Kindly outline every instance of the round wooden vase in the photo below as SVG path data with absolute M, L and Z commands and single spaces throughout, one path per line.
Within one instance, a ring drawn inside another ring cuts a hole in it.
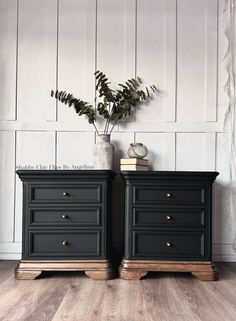
M 97 135 L 97 140 L 95 145 L 94 146 L 93 151 L 94 163 L 94 167 L 95 169 L 99 169 L 112 170 L 113 168 L 114 148 L 114 147 L 110 142 L 110 134 L 99 134 L 101 135 Z

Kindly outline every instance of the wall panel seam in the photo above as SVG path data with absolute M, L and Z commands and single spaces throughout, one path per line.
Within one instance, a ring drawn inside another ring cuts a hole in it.
M 17 0 L 17 15 L 16 20 L 17 18 L 16 25 L 17 25 L 16 30 L 16 69 L 15 78 L 16 76 L 15 82 L 16 86 L 15 91 L 15 121 L 17 121 L 18 117 L 18 63 L 19 45 L 19 0 Z
M 16 225 L 16 221 L 15 223 L 16 217 L 16 173 L 14 173 L 14 205 L 13 222 L 13 243 L 15 243 L 15 239 Z M 14 142 L 15 144 L 14 149 L 15 147 L 14 163 L 15 169 L 16 171 L 17 157 L 17 131 L 14 132 L 15 138 L 15 142 Z

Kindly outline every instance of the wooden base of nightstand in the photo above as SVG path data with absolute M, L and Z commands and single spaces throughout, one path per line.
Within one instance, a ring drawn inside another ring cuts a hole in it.
M 120 278 L 127 280 L 139 280 L 146 275 L 149 271 L 179 272 L 190 272 L 196 277 L 200 280 L 205 281 L 214 281 L 218 279 L 218 272 L 216 268 L 214 263 L 210 262 L 204 262 L 196 261 L 192 262 L 184 261 L 160 261 L 152 260 L 148 261 L 142 260 L 123 260 L 121 264 L 120 271 Z
M 108 280 L 114 278 L 114 272 L 111 265 L 110 261 L 103 260 L 99 261 L 82 260 L 64 261 L 35 261 L 21 260 L 15 270 L 15 278 L 21 280 L 33 280 L 43 272 L 41 271 L 84 271 L 86 275 L 95 280 Z

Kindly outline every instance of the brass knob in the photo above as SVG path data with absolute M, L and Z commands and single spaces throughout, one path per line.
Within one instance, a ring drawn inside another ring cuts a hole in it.
M 173 195 L 171 193 L 167 193 L 166 196 L 168 198 L 169 198 Z
M 171 247 L 173 245 L 169 242 L 166 243 L 167 247 Z
M 69 216 L 66 214 L 62 214 L 62 218 L 65 219 L 69 219 Z
M 62 244 L 64 245 L 62 246 L 68 246 L 69 244 L 70 243 L 66 240 L 64 240 Z
M 173 218 L 171 216 L 167 215 L 166 218 L 167 220 L 171 220 Z
M 68 197 L 69 195 L 69 193 L 67 192 L 63 192 L 63 196 Z

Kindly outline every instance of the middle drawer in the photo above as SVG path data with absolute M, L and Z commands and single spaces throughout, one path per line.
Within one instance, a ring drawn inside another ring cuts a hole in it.
M 206 209 L 200 208 L 190 208 L 186 207 L 178 208 L 154 208 L 138 207 L 133 209 L 132 218 L 132 223 L 133 227 L 151 227 L 155 226 L 162 227 L 160 226 L 167 227 L 182 227 L 201 228 L 205 227 L 206 223 Z
M 95 207 L 97 206 L 91 207 L 87 206 L 85 207 L 78 207 L 74 208 L 68 207 L 55 207 L 51 208 L 37 207 L 29 208 L 28 223 L 31 226 L 42 226 L 61 225 L 66 226 L 64 225 L 91 226 L 101 226 L 102 222 L 101 211 L 101 207 Z

